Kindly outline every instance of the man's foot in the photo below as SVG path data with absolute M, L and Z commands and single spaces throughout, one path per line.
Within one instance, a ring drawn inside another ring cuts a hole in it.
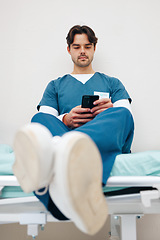
M 28 193 L 39 189 L 48 186 L 53 174 L 52 168 L 53 170 L 53 145 L 52 140 L 53 138 L 51 134 L 48 129 L 41 125 L 37 123 L 33 123 L 25 126 L 18 131 L 15 137 L 14 144 L 15 162 L 13 166 L 13 171 L 17 178 L 24 192 Z
M 76 131 L 67 133 L 63 136 L 61 140 L 61 144 L 57 146 L 57 150 L 55 166 L 55 174 L 53 179 L 50 184 L 49 189 L 50 195 L 52 199 L 57 206 L 63 214 L 72 220 L 80 230 L 88 234 L 93 235 L 101 229 L 105 222 L 107 218 L 108 213 L 107 204 L 104 196 L 102 192 L 102 163 L 99 151 L 93 141 L 85 134 Z
M 85 134 L 76 131 L 67 133 L 61 137 L 53 137 L 47 128 L 37 123 L 32 123 L 20 129 L 16 135 L 14 143 L 15 161 L 13 168 L 13 171 L 17 178 L 22 188 L 25 192 L 29 192 L 38 190 L 49 185 L 49 190 L 52 200 L 63 214 L 74 222 L 79 229 L 88 234 L 92 235 L 99 231 L 105 222 L 108 214 L 106 201 L 102 192 L 102 188 L 101 184 L 102 178 L 102 164 L 99 152 L 93 141 Z

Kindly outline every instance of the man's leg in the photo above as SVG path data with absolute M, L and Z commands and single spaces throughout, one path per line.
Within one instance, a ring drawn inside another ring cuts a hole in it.
M 41 113 L 36 113 L 38 114 L 34 115 L 31 121 L 33 123 L 38 123 L 44 126 L 51 132 L 52 136 L 61 136 L 71 130 L 66 126 L 65 126 L 63 122 L 62 122 L 54 116 L 49 114 Z M 68 220 L 68 218 L 64 216 L 60 210 L 57 207 L 51 198 L 48 190 L 44 195 L 40 195 L 35 192 L 34 193 L 36 196 L 46 207 L 53 215 L 53 216 L 59 220 Z M 45 190 L 43 189 L 42 189 L 38 191 L 40 192 Z
M 53 202 L 53 198 L 58 207 L 66 216 L 70 217 L 81 230 L 90 234 L 96 233 L 101 228 L 105 221 L 107 216 L 107 209 L 106 202 L 102 193 L 101 184 L 102 175 L 101 174 L 102 171 L 100 154 L 95 145 L 88 136 L 89 135 L 94 141 L 100 150 L 103 162 L 103 168 L 109 165 L 108 173 L 109 174 L 116 155 L 124 151 L 129 151 L 131 141 L 132 137 L 131 128 L 133 132 L 133 120 L 128 111 L 122 108 L 116 110 L 110 109 L 100 114 L 89 123 L 77 129 L 68 135 L 63 133 L 70 131 L 63 123 L 53 116 L 46 114 L 40 113 L 34 116 L 31 123 L 39 123 L 49 129 L 53 136 L 58 135 L 63 136 L 63 140 L 61 146 L 59 145 L 59 152 L 56 158 L 59 161 L 56 161 L 58 167 L 55 172 L 58 173 L 54 178 L 50 185 L 50 195 L 48 191 L 41 200 L 50 212 L 54 209 L 53 214 L 55 216 L 55 210 Z M 32 144 L 34 140 L 34 134 L 28 133 L 31 138 Z M 108 175 L 103 171 L 103 183 Z M 65 216 L 60 212 L 60 219 L 65 220 Z M 78 131 L 88 134 L 86 135 L 80 134 L 76 135 L 77 130 Z M 63 181 L 58 176 L 62 175 Z M 40 145 L 43 149 L 43 144 Z M 80 196 L 82 198 L 79 202 Z M 46 157 L 43 162 L 46 161 Z M 51 202 L 51 208 L 49 207 Z M 64 167 L 66 164 L 67 168 Z M 75 137 L 77 138 L 75 142 Z
M 114 163 L 115 158 L 118 154 L 125 153 L 130 153 L 130 150 L 133 138 L 134 130 L 134 123 L 133 118 L 129 110 L 125 108 L 120 107 L 118 108 L 110 108 L 96 116 L 93 120 L 82 126 L 74 130 L 79 131 L 84 133 L 90 136 L 91 138 L 96 144 L 101 154 L 103 165 L 103 183 L 105 184 L 109 176 Z M 37 122 L 47 127 L 54 137 L 56 135 L 62 136 L 65 133 L 71 130 L 55 117 L 51 115 L 42 113 L 38 113 L 33 117 L 32 122 Z
M 131 145 L 133 139 L 134 125 L 133 119 L 131 113 L 127 109 L 123 108 L 110 108 L 100 114 L 88 123 L 74 130 L 79 131 L 85 133 L 90 136 L 97 146 L 101 154 L 103 166 L 103 184 L 105 184 L 110 174 L 115 159 L 118 154 L 125 153 L 129 153 Z M 49 129 L 53 136 L 58 135 L 62 136 L 65 133 L 71 130 L 67 127 L 55 117 L 47 114 L 39 113 L 33 117 L 32 122 L 37 122 L 45 126 Z M 45 195 L 38 197 L 41 201 L 49 203 L 50 211 L 54 210 L 53 212 L 55 213 L 55 209 L 54 208 L 48 192 Z M 57 127 L 58 124 L 58 129 Z
M 106 201 L 102 191 L 102 163 L 99 151 L 96 145 L 88 135 L 75 131 L 67 132 L 71 130 L 55 117 L 48 114 L 39 113 L 34 116 L 32 120 L 32 123 L 25 126 L 17 132 L 14 143 L 17 146 L 14 148 L 16 159 L 13 170 L 25 192 L 24 185 L 28 191 L 36 191 L 36 195 L 44 204 L 51 213 L 57 218 L 61 220 L 65 220 L 69 218 L 74 222 L 76 226 L 84 232 L 92 235 L 99 231 L 104 224 L 108 215 L 108 211 Z M 46 186 L 49 186 L 49 191 L 46 192 Z M 59 135 L 63 137 L 52 137 L 55 135 Z M 47 171 L 50 178 L 47 177 Z
M 26 192 L 30 192 L 35 191 L 34 193 L 37 197 L 56 218 L 60 220 L 68 220 L 59 210 L 53 202 L 46 187 L 49 183 L 53 177 L 54 158 L 53 156 L 56 149 L 55 148 L 56 142 L 54 136 L 60 136 L 69 131 L 69 129 L 58 119 L 52 115 L 47 114 L 43 113 L 39 113 L 32 117 L 31 123 L 25 126 L 18 131 L 15 138 L 14 144 L 15 162 L 13 166 L 13 171 L 20 183 L 22 188 Z
M 110 174 L 115 158 L 118 154 L 125 153 L 129 153 L 130 151 L 132 140 L 133 140 L 134 126 L 133 118 L 130 112 L 125 108 L 109 108 L 95 117 L 93 120 L 78 128 L 74 131 L 79 131 L 85 133 L 91 137 L 92 139 L 96 144 L 101 154 L 103 166 L 103 183 L 106 184 L 106 182 Z
M 33 119 L 32 117 L 31 122 L 42 124 L 44 126 L 51 132 L 52 136 L 61 136 L 66 133 L 66 132 L 71 131 L 66 125 L 57 118 L 54 116 L 49 114 L 43 113 L 40 112 L 33 116 Z

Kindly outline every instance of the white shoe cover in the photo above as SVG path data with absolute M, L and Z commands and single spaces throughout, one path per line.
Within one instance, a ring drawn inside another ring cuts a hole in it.
M 15 137 L 14 146 L 15 162 L 13 166 L 13 171 L 22 188 L 24 192 L 28 193 L 39 189 L 44 187 L 48 185 L 51 178 L 53 174 L 52 170 L 54 161 L 53 160 L 53 155 L 52 136 L 48 129 L 42 125 L 37 123 L 32 123 L 25 126 L 18 131 Z
M 108 214 L 108 210 L 106 201 L 104 196 L 102 192 L 102 163 L 99 151 L 93 141 L 85 134 L 78 132 L 71 132 L 64 134 L 57 148 L 56 153 L 56 160 L 54 168 L 56 173 L 53 179 L 50 184 L 49 189 L 50 195 L 52 199 L 57 206 L 64 215 L 72 220 L 80 230 L 88 234 L 92 235 L 98 232 L 104 224 L 107 218 Z

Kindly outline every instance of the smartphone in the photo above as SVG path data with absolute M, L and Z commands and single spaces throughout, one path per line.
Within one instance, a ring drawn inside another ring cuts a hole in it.
M 93 105 L 93 102 L 99 99 L 99 96 L 97 95 L 84 95 L 82 98 L 82 108 L 90 108 L 90 109 L 94 107 L 96 105 Z

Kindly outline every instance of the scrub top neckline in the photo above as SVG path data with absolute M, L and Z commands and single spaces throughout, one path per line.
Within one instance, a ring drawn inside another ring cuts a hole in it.
M 72 78 L 81 83 L 84 85 L 85 84 L 89 81 L 95 76 L 97 72 L 96 72 L 90 77 L 92 78 L 90 78 L 84 83 L 83 83 L 73 76 L 74 75 L 69 74 L 67 75 L 70 75 Z

